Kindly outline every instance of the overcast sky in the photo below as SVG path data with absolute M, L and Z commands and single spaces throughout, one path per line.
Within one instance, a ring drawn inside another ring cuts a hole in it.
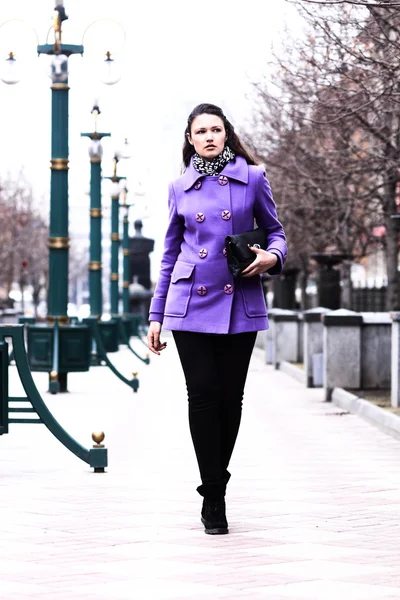
M 88 230 L 88 210 L 89 164 L 86 139 L 80 137 L 80 132 L 94 129 L 90 112 L 94 98 L 98 98 L 102 114 L 99 121 L 99 129 L 113 133 L 111 139 L 104 141 L 103 175 L 111 174 L 113 150 L 127 137 L 131 145 L 132 159 L 119 164 L 119 173 L 127 176 L 131 199 L 140 180 L 145 188 L 147 209 L 140 202 L 132 211 L 131 218 L 145 217 L 144 234 L 157 240 L 153 261 L 153 273 L 158 269 L 166 220 L 167 186 L 169 180 L 179 175 L 181 164 L 181 147 L 186 120 L 191 109 L 200 102 L 212 102 L 220 105 L 238 129 L 251 114 L 250 83 L 266 73 L 272 45 L 280 44 L 285 22 L 295 31 L 301 25 L 286 0 L 234 2 L 226 0 L 203 0 L 199 2 L 184 0 L 149 1 L 123 0 L 64 0 L 69 20 L 64 23 L 64 42 L 81 44 L 83 32 L 92 22 L 84 38 L 85 57 L 74 56 L 69 60 L 70 108 L 69 134 L 70 154 L 70 231 L 84 235 Z M 0 26 L 0 61 L 12 50 L 24 68 L 20 84 L 8 86 L 0 82 L 0 177 L 23 168 L 38 198 L 42 197 L 45 209 L 49 207 L 51 101 L 50 80 L 46 73 L 48 58 L 36 56 L 36 37 L 30 26 L 19 21 Z M 52 22 L 53 0 L 0 0 L 1 20 L 24 19 L 36 30 L 40 43 L 44 43 Z M 107 50 L 115 51 L 115 59 L 119 58 L 123 74 L 121 81 L 116 86 L 105 86 L 98 83 L 98 68 Z M 117 23 L 122 24 L 127 37 L 122 53 L 123 31 Z

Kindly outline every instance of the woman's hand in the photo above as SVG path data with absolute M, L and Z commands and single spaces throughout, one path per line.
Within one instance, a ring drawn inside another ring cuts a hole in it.
M 155 354 L 160 355 L 160 352 L 166 348 L 167 343 L 161 343 L 160 336 L 162 326 L 160 322 L 155 321 L 151 321 L 149 327 L 147 336 L 148 346 L 149 350 Z
M 250 250 L 251 250 L 257 255 L 255 260 L 242 272 L 241 276 L 246 277 L 251 277 L 255 275 L 264 273 L 276 265 L 278 259 L 277 255 L 262 249 L 255 248 L 249 245 Z

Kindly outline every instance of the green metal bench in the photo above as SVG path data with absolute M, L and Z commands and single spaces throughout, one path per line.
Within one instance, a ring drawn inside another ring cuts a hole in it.
M 25 325 L 0 325 L 0 435 L 9 434 L 9 424 L 44 424 L 55 437 L 70 451 L 93 468 L 95 472 L 103 472 L 108 462 L 108 451 L 102 444 L 104 433 L 92 434 L 92 438 L 95 443 L 92 449 L 87 449 L 74 440 L 62 427 L 54 417 L 41 397 L 32 377 L 25 348 L 23 331 Z M 7 341 L 10 337 L 12 341 L 14 357 L 19 376 L 26 395 L 22 397 L 9 397 L 8 388 L 9 349 Z M 22 417 L 21 414 L 36 414 L 38 418 Z

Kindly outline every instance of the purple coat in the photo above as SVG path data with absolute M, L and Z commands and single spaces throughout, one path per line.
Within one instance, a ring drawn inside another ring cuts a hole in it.
M 167 330 L 181 330 L 220 334 L 256 331 L 268 328 L 267 312 L 260 276 L 236 279 L 231 275 L 224 252 L 224 240 L 227 235 L 253 230 L 255 218 L 257 225 L 267 230 L 268 250 L 278 254 L 278 264 L 268 272 L 279 275 L 287 256 L 287 249 L 284 231 L 278 219 L 270 188 L 263 167 L 248 165 L 244 158 L 238 156 L 235 161 L 229 162 L 219 176 L 205 176 L 198 173 L 191 163 L 183 175 L 169 185 L 169 220 L 159 278 L 150 307 L 149 320 L 161 322 Z

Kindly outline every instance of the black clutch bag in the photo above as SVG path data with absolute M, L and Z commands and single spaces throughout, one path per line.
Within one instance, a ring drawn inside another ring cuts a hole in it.
M 227 236 L 225 239 L 225 246 L 228 266 L 233 276 L 236 277 L 240 275 L 244 269 L 250 265 L 256 259 L 256 254 L 250 250 L 249 245 L 266 250 L 267 240 L 266 231 L 261 228 L 257 228 L 257 229 L 239 234 Z

